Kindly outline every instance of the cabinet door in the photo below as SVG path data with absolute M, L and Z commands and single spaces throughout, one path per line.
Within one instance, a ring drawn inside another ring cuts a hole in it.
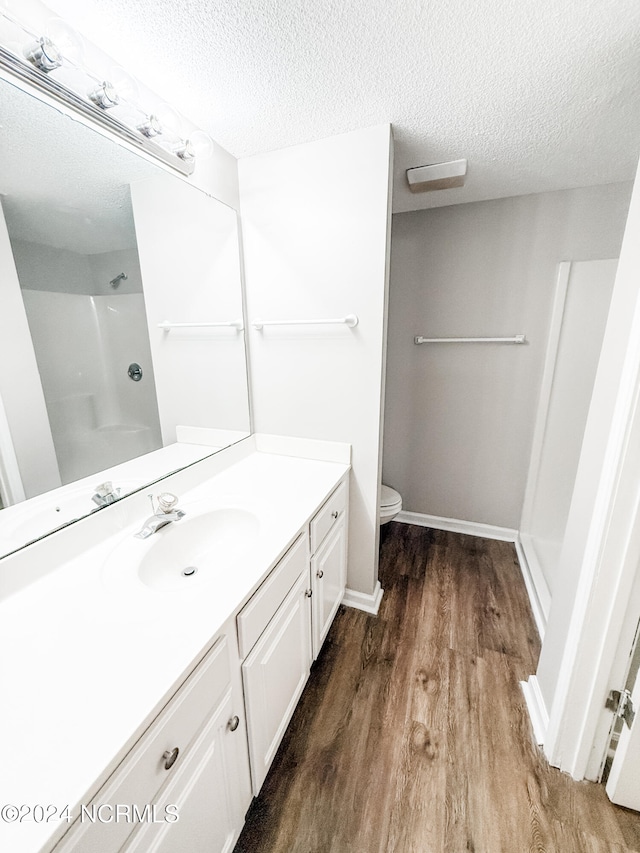
M 254 795 L 258 793 L 308 678 L 311 663 L 310 612 L 308 569 L 303 571 L 267 627 L 262 636 L 242 666 L 253 786 Z
M 245 734 L 235 718 L 231 689 L 229 690 L 219 707 L 205 727 L 180 771 L 163 791 L 150 814 L 150 822 L 141 823 L 121 853 L 177 853 L 182 850 L 191 853 L 231 853 L 243 825 L 248 779 L 246 772 L 246 744 L 242 743 Z
M 346 524 L 342 522 L 330 532 L 312 559 L 311 566 L 313 589 L 313 654 L 316 659 L 345 591 L 346 581 Z
M 149 812 L 144 812 L 169 788 L 173 789 L 173 780 L 181 774 L 183 766 L 189 764 L 192 750 L 200 743 L 203 730 L 209 729 L 212 714 L 216 716 L 221 703 L 225 702 L 234 688 L 239 695 L 240 687 L 235 673 L 238 666 L 235 645 L 226 635 L 221 637 L 172 698 L 93 799 L 88 809 L 92 819 L 77 820 L 56 848 L 56 853 L 113 853 L 119 851 L 124 842 L 138 826 L 138 815 L 143 813 L 146 821 Z M 178 760 L 167 770 L 164 752 L 178 747 Z M 247 749 L 245 744 L 244 766 L 240 755 L 238 768 L 243 766 L 248 787 Z M 137 810 L 136 816 L 127 816 L 126 808 L 133 810 L 134 804 Z M 119 806 L 126 810 L 118 816 Z M 239 729 L 245 729 L 243 720 Z

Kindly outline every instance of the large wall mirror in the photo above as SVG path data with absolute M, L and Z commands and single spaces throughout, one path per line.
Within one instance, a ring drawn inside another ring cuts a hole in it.
M 99 508 L 98 480 L 109 479 L 122 496 L 249 434 L 250 428 L 237 212 L 180 179 L 7 82 L 0 79 L 0 502 L 0 557 L 46 533 Z

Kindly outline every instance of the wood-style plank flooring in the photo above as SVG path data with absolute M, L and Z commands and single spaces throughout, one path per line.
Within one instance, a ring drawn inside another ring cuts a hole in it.
M 385 593 L 378 618 L 341 607 L 259 797 L 254 802 L 234 853 L 465 853 L 623 853 L 640 850 L 640 815 L 609 804 L 602 786 L 573 780 L 548 765 L 534 742 L 519 683 L 536 669 L 539 641 L 512 545 L 391 522 L 383 528 L 380 575 Z

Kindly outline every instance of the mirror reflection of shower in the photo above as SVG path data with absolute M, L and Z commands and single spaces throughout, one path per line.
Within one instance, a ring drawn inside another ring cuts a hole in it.
M 63 485 L 161 447 L 162 443 L 137 247 L 131 246 L 88 254 L 77 247 L 47 245 L 12 235 L 8 221 L 12 249 L 39 372 L 61 481 Z M 143 381 L 132 382 L 128 373 L 129 365 L 135 362 L 143 367 Z

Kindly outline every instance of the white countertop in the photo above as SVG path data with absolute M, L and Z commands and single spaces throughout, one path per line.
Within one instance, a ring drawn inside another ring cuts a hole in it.
M 145 518 L 143 496 L 133 495 L 108 510 L 120 529 L 44 574 L 0 603 L 0 676 L 3 694 L 0 710 L 2 745 L 0 804 L 74 806 L 87 800 L 87 795 L 123 755 L 228 619 L 241 608 L 349 468 L 348 464 L 245 451 L 245 457 L 236 449 L 227 468 L 186 492 L 180 492 L 180 505 L 188 514 L 190 505 L 205 500 L 213 507 L 244 507 L 258 515 L 260 526 L 256 541 L 225 581 L 179 593 L 158 591 L 145 587 L 120 589 L 104 581 L 104 561 L 117 545 L 134 534 Z M 0 848 L 15 853 L 38 852 L 59 827 L 59 823 L 0 823 Z M 62 538 L 88 534 L 90 518 L 51 536 Z M 22 561 L 32 547 L 35 559 L 47 559 L 46 539 L 21 553 Z M 172 479 L 163 482 L 163 489 L 171 490 Z M 58 551 L 51 545 L 52 560 Z

